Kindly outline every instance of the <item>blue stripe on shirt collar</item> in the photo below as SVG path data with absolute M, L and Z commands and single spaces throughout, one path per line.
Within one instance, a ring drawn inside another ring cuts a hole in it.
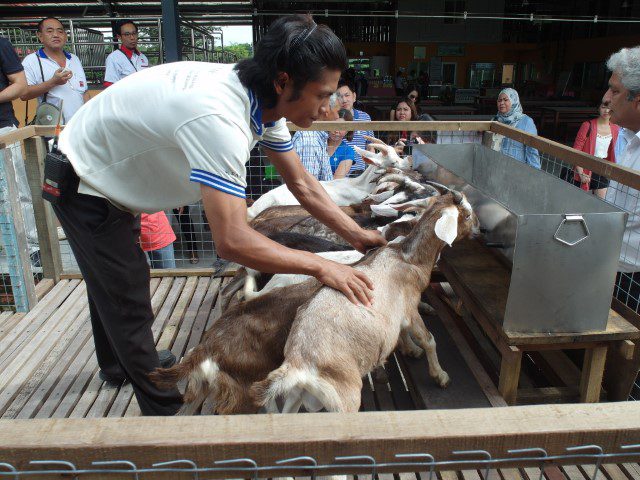
M 255 133 L 260 137 L 263 133 L 264 127 L 262 123 L 262 113 L 261 102 L 251 89 L 248 89 L 248 94 L 250 102 L 250 118 L 251 126 Z
M 248 89 L 248 94 L 250 102 L 250 116 L 251 126 L 254 131 L 256 135 L 261 136 L 264 132 L 264 127 L 270 128 L 274 126 L 276 122 L 268 122 L 264 124 L 262 122 L 262 106 L 261 102 L 256 94 L 250 89 Z
M 44 51 L 44 48 L 42 47 L 37 51 L 37 55 L 44 59 L 48 58 L 48 57 Z M 68 51 L 63 50 L 63 52 L 65 56 L 68 60 L 71 60 L 71 53 L 67 52 Z

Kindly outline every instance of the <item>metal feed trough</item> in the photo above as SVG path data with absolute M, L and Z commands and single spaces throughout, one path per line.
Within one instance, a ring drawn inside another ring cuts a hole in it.
M 606 328 L 621 244 L 627 214 L 547 173 L 532 168 L 500 153 L 478 144 L 422 145 L 413 149 L 414 166 L 429 178 L 462 191 L 471 203 L 481 223 L 481 242 L 499 253 L 511 271 L 507 302 L 503 317 L 503 330 L 526 333 L 563 332 L 581 332 Z

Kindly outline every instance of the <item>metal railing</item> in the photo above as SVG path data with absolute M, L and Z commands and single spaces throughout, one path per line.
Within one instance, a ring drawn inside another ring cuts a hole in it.
M 416 472 L 421 480 L 434 479 L 437 471 L 477 471 L 486 480 L 499 469 L 533 468 L 534 478 L 542 479 L 555 467 L 579 466 L 589 468 L 591 480 L 609 478 L 600 469 L 612 464 L 637 468 L 640 457 L 640 405 L 636 401 L 606 404 L 548 405 L 525 407 L 428 410 L 409 412 L 331 413 L 280 415 L 246 415 L 155 418 L 143 417 L 84 419 L 0 420 L 0 477 L 71 475 L 76 477 L 94 474 L 100 477 L 111 474 L 120 478 L 273 478 L 289 475 L 310 478 L 332 474 L 380 477 L 389 473 Z
M 106 17 L 98 18 L 61 18 L 63 25 L 68 26 L 68 36 L 66 48 L 80 58 L 89 83 L 99 84 L 103 81 L 106 59 L 115 46 L 115 39 L 108 40 L 103 32 L 111 30 L 114 23 L 122 19 Z M 181 31 L 183 59 L 219 63 L 235 63 L 238 59 L 235 54 L 225 49 L 222 29 L 218 27 L 206 27 L 198 25 L 193 21 L 181 19 L 180 23 Z M 163 64 L 162 19 L 156 16 L 130 18 L 137 23 L 140 30 L 138 46 L 149 59 L 149 65 Z M 31 21 L 13 20 L 0 20 L 0 35 L 10 40 L 21 59 L 30 53 L 36 51 L 42 46 L 37 37 L 35 24 Z

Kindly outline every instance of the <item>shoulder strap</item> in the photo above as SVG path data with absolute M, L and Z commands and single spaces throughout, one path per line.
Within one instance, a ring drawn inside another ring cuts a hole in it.
M 119 48 L 118 50 L 125 56 L 136 72 L 138 71 L 133 62 L 132 62 L 130 57 L 126 55 L 126 53 Z
M 42 79 L 43 84 L 45 82 L 42 64 L 39 54 L 36 51 L 36 57 L 38 61 Z M 45 92 L 43 96 L 43 103 L 46 102 L 47 98 L 48 92 Z

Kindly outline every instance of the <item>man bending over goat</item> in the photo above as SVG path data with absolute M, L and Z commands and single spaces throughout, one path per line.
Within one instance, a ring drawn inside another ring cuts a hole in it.
M 285 119 L 306 128 L 328 108 L 329 97 L 335 92 L 340 74 L 348 65 L 344 45 L 326 25 L 317 25 L 310 16 L 296 15 L 278 18 L 256 46 L 255 57 L 230 66 L 196 62 L 176 62 L 145 69 L 118 82 L 80 109 L 69 122 L 60 138 L 60 148 L 71 164 L 60 199 L 53 205 L 86 282 L 96 352 L 103 380 L 118 381 L 130 379 L 143 415 L 173 415 L 183 404 L 178 389 L 159 390 L 147 375 L 161 365 L 150 328 L 153 322 L 149 286 L 149 268 L 137 241 L 136 213 L 151 213 L 196 202 L 202 199 L 219 256 L 264 272 L 306 274 L 343 293 L 350 301 L 370 305 L 372 283 L 364 273 L 314 255 L 281 246 L 248 227 L 245 197 L 246 163 L 253 148 L 258 142 L 302 206 L 360 251 L 386 243 L 377 231 L 364 231 L 332 202 L 318 182 L 304 170 L 292 146 Z

